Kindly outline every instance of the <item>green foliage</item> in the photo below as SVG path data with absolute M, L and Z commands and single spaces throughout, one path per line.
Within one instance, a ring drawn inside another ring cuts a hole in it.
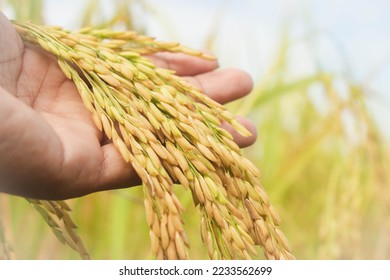
M 28 20 L 33 22 L 37 24 L 39 24 L 43 22 L 43 15 L 42 10 L 43 12 L 44 1 L 42 0 L 27 0 L 29 1 L 21 0 L 7 0 L 6 3 L 7 4 L 12 8 L 12 10 L 15 14 L 15 18 L 19 19 L 20 20 Z M 0 3 L 0 9 L 1 7 L 1 1 Z
M 283 46 L 271 71 L 247 100 L 243 100 L 234 105 L 240 114 L 249 114 L 257 124 L 260 137 L 259 141 L 247 150 L 247 156 L 255 162 L 263 172 L 262 182 L 283 219 L 282 226 L 292 245 L 292 249 L 298 259 L 345 259 L 388 258 L 390 244 L 383 236 L 389 233 L 388 203 L 389 187 L 389 176 L 386 170 L 390 160 L 388 146 L 367 108 L 367 93 L 363 86 L 338 75 L 319 70 L 313 75 L 296 80 L 292 80 L 285 75 L 287 66 L 287 52 L 293 45 L 288 43 L 287 47 Z
M 231 111 L 241 115 L 247 115 L 256 122 L 259 133 L 259 140 L 245 151 L 245 155 L 258 165 L 262 173 L 262 182 L 272 202 L 282 217 L 282 229 L 289 240 L 294 254 L 299 259 L 386 259 L 390 257 L 390 202 L 389 173 L 390 155 L 388 139 L 384 139 L 373 118 L 372 113 L 367 107 L 367 91 L 362 85 L 348 78 L 319 70 L 310 76 L 292 79 L 287 75 L 289 51 L 294 45 L 286 37 L 282 42 L 279 52 L 269 70 L 256 85 L 251 95 L 230 105 Z M 97 259 L 148 259 L 152 257 L 147 226 L 140 187 L 129 190 L 121 190 L 95 194 L 70 201 L 76 223 L 90 253 Z M 15 257 L 19 259 L 60 258 L 79 258 L 70 249 L 59 244 L 39 216 L 23 199 L 0 195 L 0 212 L 7 235 L 0 233 L 0 249 L 5 236 L 11 241 Z M 198 216 L 192 215 L 197 212 L 188 193 L 183 193 L 179 197 L 186 211 L 185 221 L 191 246 L 190 255 L 196 259 L 207 259 L 199 234 Z M 84 22 L 89 22 L 95 12 L 91 10 Z M 129 12 L 126 16 L 129 23 L 134 21 Z M 107 21 L 111 24 L 117 21 Z

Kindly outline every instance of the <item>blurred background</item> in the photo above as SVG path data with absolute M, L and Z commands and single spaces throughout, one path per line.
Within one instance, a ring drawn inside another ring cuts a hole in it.
M 390 2 L 385 0 L 366 1 L 362 0 L 280 0 L 274 1 L 252 0 L 210 0 L 190 1 L 168 0 L 87 0 L 79 1 L 39 0 L 35 1 L 15 0 L 0 0 L 0 9 L 9 17 L 40 23 L 59 25 L 72 30 L 86 25 L 119 29 L 133 29 L 161 40 L 180 42 L 193 48 L 209 50 L 217 56 L 221 67 L 243 68 L 253 76 L 255 87 L 251 95 L 227 105 L 233 113 L 250 117 L 257 125 L 259 138 L 256 144 L 242 151 L 262 170 L 261 180 L 272 202 L 282 217 L 282 229 L 289 240 L 294 254 L 299 259 L 390 259 L 390 154 L 389 150 L 390 92 Z M 123 190 L 100 193 L 69 201 L 73 209 L 73 216 L 79 227 L 79 231 L 93 259 L 152 259 L 148 230 L 145 218 L 141 187 Z M 13 259 L 79 259 L 76 254 L 58 242 L 38 214 L 24 199 L 0 194 L 0 243 Z M 186 228 L 191 244 L 190 256 L 195 259 L 208 259 L 199 235 L 199 218 L 190 196 L 176 188 L 186 209 Z M 259 249 L 259 259 L 264 257 Z

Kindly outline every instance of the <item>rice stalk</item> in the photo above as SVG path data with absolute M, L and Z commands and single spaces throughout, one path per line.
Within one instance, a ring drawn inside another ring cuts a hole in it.
M 15 27 L 24 40 L 40 47 L 56 56 L 60 67 L 66 77 L 74 81 L 86 109 L 90 111 L 96 126 L 111 140 L 126 162 L 132 165 L 143 182 L 147 217 L 153 253 L 158 259 L 187 259 L 189 243 L 185 231 L 181 215 L 184 210 L 173 190 L 173 185 L 177 182 L 191 191 L 195 204 L 199 205 L 201 220 L 201 234 L 211 259 L 250 259 L 256 252 L 254 245 L 261 245 L 267 259 L 293 259 L 286 237 L 278 228 L 280 219 L 259 181 L 259 172 L 256 166 L 243 156 L 229 133 L 219 127 L 224 120 L 242 134 L 248 136 L 249 132 L 223 106 L 209 98 L 196 88 L 177 76 L 170 70 L 159 68 L 142 55 L 165 51 L 182 53 L 208 59 L 214 59 L 208 55 L 171 42 L 161 42 L 135 32 L 85 28 L 75 32 L 70 32 L 59 27 L 39 26 L 27 23 L 14 22 Z M 38 210 L 46 209 L 42 215 L 61 240 L 64 236 L 57 232 L 58 224 L 53 225 L 49 213 L 53 202 L 33 201 Z M 64 219 L 66 233 L 74 233 L 74 226 Z M 64 218 L 67 208 L 58 207 L 57 218 Z M 83 247 L 74 247 L 82 255 L 86 254 Z M 78 236 L 73 236 L 72 242 L 80 242 Z
M 44 220 L 50 227 L 50 228 L 58 240 L 63 244 L 67 245 L 78 253 L 82 259 L 91 259 L 81 239 L 78 235 L 76 231 L 77 227 L 68 212 L 71 210 L 65 201 L 50 201 L 40 200 L 26 199 L 38 212 L 42 216 Z
M 19 0 L 5 0 L 7 1 L 3 1 L 10 6 L 15 14 L 15 18 L 19 19 L 20 20 L 27 20 L 31 21 L 36 24 L 42 24 L 44 20 L 44 16 L 42 11 L 44 10 L 44 1 L 42 0 L 27 1 Z M 2 2 L 1 0 L 0 2 L 0 6 L 1 6 Z

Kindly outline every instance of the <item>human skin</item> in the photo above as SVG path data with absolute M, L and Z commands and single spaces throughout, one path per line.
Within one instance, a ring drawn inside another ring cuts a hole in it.
M 37 199 L 56 200 L 72 198 L 100 191 L 134 186 L 140 184 L 140 180 L 131 165 L 124 161 L 112 143 L 108 142 L 101 131 L 96 128 L 89 113 L 85 108 L 73 82 L 65 77 L 53 56 L 33 46 L 23 43 L 9 20 L 0 11 L 0 192 Z M 181 54 L 170 54 L 164 53 L 148 57 L 157 65 L 174 70 L 181 76 L 203 90 L 206 95 L 223 104 L 241 98 L 250 92 L 253 86 L 252 79 L 246 72 L 236 69 L 219 69 L 217 61 L 209 61 Z M 256 140 L 256 128 L 247 118 L 237 118 L 253 135 L 244 138 L 225 123 L 224 127 L 233 135 L 234 139 L 241 148 L 250 145 Z

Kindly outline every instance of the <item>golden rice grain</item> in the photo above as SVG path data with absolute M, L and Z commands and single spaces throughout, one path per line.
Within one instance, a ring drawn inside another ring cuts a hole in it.
M 188 259 L 187 250 L 186 251 L 186 246 L 182 238 L 179 234 L 180 233 L 176 232 L 175 239 L 176 251 L 179 258 L 180 259 L 185 260 L 183 259 Z
M 180 52 L 208 59 L 214 59 L 209 55 L 187 48 L 176 43 L 158 42 L 153 38 L 137 34 L 132 31 L 122 32 L 110 30 L 85 28 L 74 33 L 59 28 L 41 27 L 30 24 L 14 23 L 24 40 L 40 46 L 57 57 L 59 66 L 67 78 L 72 79 L 79 91 L 82 100 L 97 127 L 113 142 L 125 161 L 130 163 L 143 181 L 147 221 L 149 226 L 153 253 L 160 259 L 188 259 L 187 248 L 189 244 L 180 214 L 184 209 L 173 191 L 173 184 L 179 182 L 192 193 L 195 204 L 199 204 L 201 216 L 201 235 L 211 259 L 250 258 L 250 254 L 256 255 L 254 244 L 262 245 L 266 258 L 292 258 L 286 238 L 277 227 L 280 223 L 280 217 L 272 206 L 266 193 L 258 181 L 259 171 L 250 161 L 241 155 L 240 149 L 233 139 L 232 135 L 220 127 L 221 122 L 226 122 L 242 135 L 249 136 L 249 131 L 225 108 L 205 95 L 198 89 L 177 76 L 170 70 L 157 68 L 153 63 L 142 55 L 161 51 Z M 84 249 L 76 246 L 78 242 L 70 216 L 65 214 L 63 222 L 69 227 L 69 235 L 63 237 L 72 247 L 84 254 Z M 52 204 L 43 203 L 47 211 L 62 213 L 64 208 L 53 208 Z M 51 224 L 55 228 L 54 220 L 46 219 Z M 75 71 L 74 66 L 82 72 Z

